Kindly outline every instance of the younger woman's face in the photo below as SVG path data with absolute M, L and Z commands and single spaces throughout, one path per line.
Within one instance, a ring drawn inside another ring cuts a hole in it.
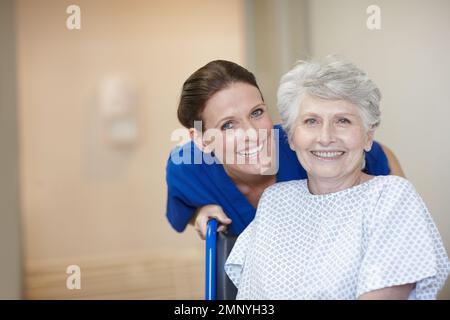
M 232 84 L 216 93 L 208 100 L 202 114 L 204 131 L 203 135 L 204 141 L 209 141 L 215 155 L 227 169 L 235 174 L 264 174 L 271 161 L 272 133 L 273 124 L 258 88 L 243 82 L 232 83 Z

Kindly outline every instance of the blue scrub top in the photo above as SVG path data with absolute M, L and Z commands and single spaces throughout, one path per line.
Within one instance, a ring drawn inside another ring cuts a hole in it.
M 229 232 L 235 235 L 239 235 L 255 217 L 256 210 L 239 190 L 225 171 L 222 164 L 215 162 L 208 164 L 203 161 L 198 164 L 193 163 L 195 158 L 205 156 L 192 141 L 173 149 L 167 163 L 166 172 L 166 179 L 168 190 L 166 213 L 167 218 L 174 229 L 179 232 L 183 231 L 197 208 L 206 205 L 215 204 L 221 206 L 226 215 L 233 221 L 228 228 Z M 299 162 L 295 152 L 290 149 L 286 134 L 280 125 L 275 125 L 273 129 L 278 129 L 279 134 L 274 136 L 279 138 L 279 167 L 276 177 L 278 182 L 303 179 L 307 178 L 306 172 Z M 365 172 L 372 175 L 388 175 L 390 171 L 386 155 L 378 143 L 374 142 L 371 150 L 366 153 L 366 167 Z M 186 159 L 191 160 L 187 163 L 178 163 L 185 155 L 191 155 Z

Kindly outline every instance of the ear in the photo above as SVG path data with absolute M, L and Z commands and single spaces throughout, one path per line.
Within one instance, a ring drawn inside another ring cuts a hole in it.
M 289 140 L 289 146 L 292 151 L 295 151 L 295 149 L 290 139 Z
M 288 143 L 291 150 L 295 152 L 296 151 L 294 145 L 293 146 L 292 136 L 290 135 L 288 135 L 287 140 L 288 138 Z
M 203 140 L 203 133 L 198 130 L 194 128 L 190 128 L 189 130 L 189 134 L 191 139 L 200 150 L 205 153 L 211 153 L 213 150 L 212 146 L 211 148 L 211 143 L 205 143 Z
M 369 129 L 369 131 L 367 133 L 366 142 L 364 146 L 364 150 L 367 152 L 369 152 L 371 149 L 373 144 L 374 134 L 375 130 L 373 129 Z

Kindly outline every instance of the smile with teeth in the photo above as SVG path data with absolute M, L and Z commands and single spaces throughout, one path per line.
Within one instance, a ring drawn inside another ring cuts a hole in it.
M 245 151 L 241 151 L 237 152 L 238 154 L 239 155 L 243 157 L 253 157 L 257 155 L 262 149 L 263 148 L 263 144 L 260 145 L 255 147 L 251 149 Z
M 340 151 L 311 151 L 312 154 L 317 157 L 323 159 L 336 159 L 343 155 L 346 152 Z

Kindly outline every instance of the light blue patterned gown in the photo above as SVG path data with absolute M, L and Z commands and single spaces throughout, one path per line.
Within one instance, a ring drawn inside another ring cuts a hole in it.
M 450 263 L 438 231 L 424 203 L 412 185 L 405 179 L 394 176 L 378 176 L 364 183 L 339 192 L 322 195 L 314 195 L 309 192 L 306 179 L 275 184 L 267 189 L 261 198 L 255 218 L 239 237 L 225 265 L 225 270 L 238 289 L 238 299 L 356 299 L 362 294 L 377 289 L 410 283 L 417 283 L 409 299 L 434 299 L 444 284 L 450 269 Z

